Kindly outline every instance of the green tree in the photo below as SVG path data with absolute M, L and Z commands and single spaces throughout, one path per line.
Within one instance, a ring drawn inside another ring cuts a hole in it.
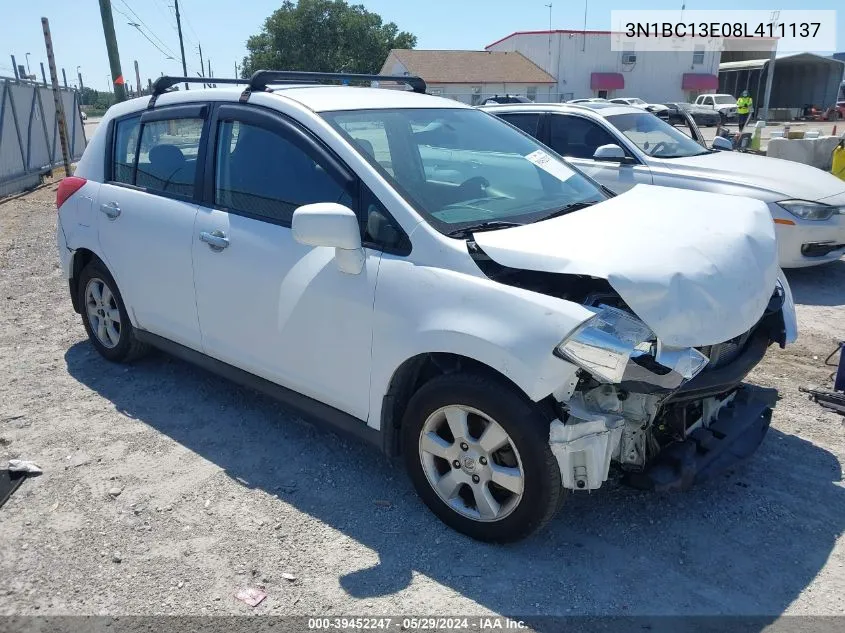
M 402 31 L 392 22 L 384 24 L 380 15 L 367 11 L 363 5 L 351 5 L 343 0 L 300 0 L 296 2 L 285 0 L 280 8 L 266 19 L 262 32 L 249 38 L 247 42 L 248 55 L 244 58 L 242 76 L 246 77 L 261 69 L 334 72 L 375 73 L 380 70 L 390 50 L 394 48 L 413 48 L 416 44 L 416 37 L 410 33 Z

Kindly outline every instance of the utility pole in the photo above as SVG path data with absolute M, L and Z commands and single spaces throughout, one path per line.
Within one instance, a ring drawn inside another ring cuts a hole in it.
M 236 79 L 239 78 L 239 69 L 238 64 L 236 61 L 234 66 L 235 72 L 235 77 Z
M 767 121 L 770 102 L 770 98 L 774 73 L 776 56 L 777 40 L 775 40 L 775 44 L 771 51 L 769 62 L 766 64 L 767 72 L 765 91 L 762 107 L 758 112 L 758 120 Z M 778 23 L 779 11 L 773 11 L 771 23 L 774 31 Z
M 20 80 L 19 72 L 18 71 L 18 67 L 16 63 L 15 55 L 11 55 L 11 57 L 12 65 L 15 77 L 16 80 Z
M 136 59 L 134 62 L 134 66 L 136 77 L 136 84 L 138 95 L 140 96 L 142 91 L 141 84 L 138 61 Z
M 77 66 L 77 71 L 79 83 L 80 95 L 81 104 L 85 105 L 84 100 L 84 86 L 82 76 L 80 70 L 80 66 Z
M 46 86 L 47 82 L 46 75 L 44 66 L 43 62 L 40 62 L 40 66 L 42 75 L 42 81 Z
M 113 90 L 116 102 L 121 102 L 126 100 L 126 93 L 121 68 L 113 21 L 111 4 L 110 0 L 99 0 L 101 15 L 109 60 Z
M 66 88 L 68 87 L 66 75 L 65 70 L 66 69 L 62 68 L 62 74 L 64 87 Z
M 209 58 L 207 61 L 208 71 L 208 75 L 207 75 L 209 78 L 213 76 L 212 74 L 211 61 Z
M 54 99 L 62 152 L 66 177 L 71 175 L 70 162 L 69 142 L 67 134 L 67 126 L 66 122 L 63 102 L 59 86 L 58 77 L 48 19 L 42 16 L 41 20 L 51 78 L 52 88 Z
M 177 23 L 177 28 L 179 39 L 183 71 L 183 76 L 188 77 L 184 48 L 179 9 L 178 0 L 174 0 L 175 10 L 175 15 Z M 185 82 L 185 89 L 189 91 L 189 86 L 187 82 Z
M 199 43 L 198 46 L 200 61 L 200 75 L 204 77 L 205 68 L 202 53 L 201 43 Z M 203 86 L 204 88 L 208 86 L 204 82 Z

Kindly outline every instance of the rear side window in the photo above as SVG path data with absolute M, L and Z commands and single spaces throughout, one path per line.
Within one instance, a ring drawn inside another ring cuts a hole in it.
M 500 115 L 504 120 L 532 136 L 536 137 L 540 117 L 539 113 L 523 113 L 519 114 L 506 114 Z
M 142 129 L 135 184 L 148 190 L 187 197 L 193 196 L 200 142 L 203 128 L 203 118 L 179 118 L 145 123 Z
M 275 132 L 239 121 L 222 121 L 219 125 L 216 150 L 215 203 L 224 208 L 284 225 L 290 225 L 294 210 L 301 205 L 319 202 L 336 202 L 352 207 L 353 200 L 343 187 L 317 162 L 301 149 Z
M 592 158 L 597 148 L 607 144 L 620 144 L 613 136 L 600 126 L 584 118 L 580 117 L 556 114 L 551 117 L 550 136 L 550 147 L 563 156 L 588 159 Z
M 133 184 L 133 176 L 140 125 L 140 116 L 119 120 L 115 127 L 115 144 L 113 158 L 112 181 L 129 184 Z

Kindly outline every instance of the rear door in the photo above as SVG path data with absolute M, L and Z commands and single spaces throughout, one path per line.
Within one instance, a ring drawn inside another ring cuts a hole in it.
M 648 167 L 640 162 L 629 150 L 626 142 L 615 135 L 606 127 L 585 117 L 569 114 L 553 113 L 548 116 L 548 138 L 543 141 L 558 153 L 566 158 L 591 177 L 618 193 L 624 192 L 637 184 L 652 184 L 652 174 Z M 621 146 L 627 155 L 625 161 L 598 161 L 592 158 L 597 148 L 609 144 Z
M 194 223 L 198 207 L 196 200 L 207 132 L 208 105 L 195 104 L 157 108 L 114 121 L 110 136 L 107 180 L 99 191 L 98 206 L 98 231 L 101 253 L 118 286 L 136 326 L 195 349 L 200 349 L 200 337 L 194 293 L 191 247 Z
M 197 301 L 204 353 L 365 420 L 368 414 L 373 307 L 380 252 L 366 248 L 363 272 L 356 275 L 340 272 L 335 261 L 335 249 L 309 247 L 295 242 L 290 228 L 294 210 L 300 205 L 317 202 L 335 202 L 358 209 L 358 183 L 351 173 L 305 129 L 278 113 L 252 105 L 219 105 L 214 117 L 206 167 L 204 201 L 197 218 L 192 245 Z

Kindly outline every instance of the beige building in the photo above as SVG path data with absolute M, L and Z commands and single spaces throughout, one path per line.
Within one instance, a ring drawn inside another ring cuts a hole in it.
M 389 54 L 381 70 L 381 74 L 394 75 L 416 75 L 427 81 L 428 93 L 450 98 L 473 105 L 482 104 L 485 99 L 497 95 L 520 95 L 539 102 L 549 101 L 555 81 L 553 77 L 519 52 L 468 51 L 462 50 L 420 50 L 394 49 Z

